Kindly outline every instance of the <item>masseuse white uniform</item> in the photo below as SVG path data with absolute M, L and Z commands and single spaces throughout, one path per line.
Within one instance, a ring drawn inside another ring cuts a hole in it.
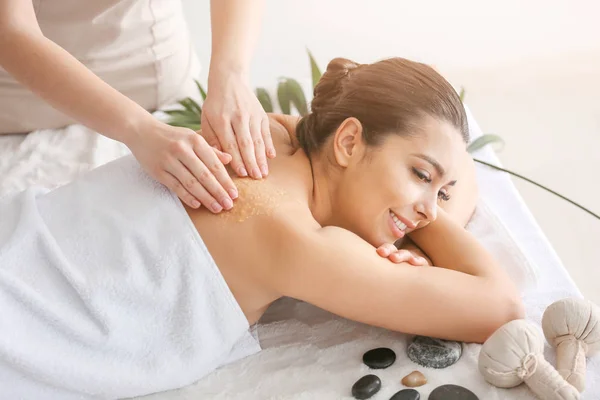
M 131 155 L 97 169 L 54 191 L 32 187 L 15 195 L 0 199 L 0 399 L 110 399 L 142 395 L 189 385 L 222 365 L 260 350 L 245 317 L 176 196 L 147 176 Z M 32 0 L 39 23 L 44 35 L 68 51 L 106 82 L 150 111 L 197 91 L 193 81 L 199 70 L 179 1 L 171 0 Z M 0 68 L 0 134 L 24 133 L 40 129 L 59 128 L 76 122 L 46 104 Z
M 198 76 L 200 67 L 192 45 L 180 1 L 172 0 L 32 0 L 40 28 L 45 36 L 66 50 L 107 83 L 149 111 L 160 107 L 197 92 L 192 79 Z M 19 83 L 0 67 L 0 134 L 24 133 L 40 129 L 59 128 L 76 122 L 56 110 Z

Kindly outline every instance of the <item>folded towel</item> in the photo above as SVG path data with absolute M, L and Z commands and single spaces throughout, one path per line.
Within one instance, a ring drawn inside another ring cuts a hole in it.
M 147 176 L 132 156 L 126 156 L 92 171 L 79 180 L 51 191 L 32 188 L 0 200 L 0 397 L 10 399 L 122 398 L 147 394 L 191 384 L 218 367 L 258 351 L 259 345 L 249 331 L 248 322 L 177 197 Z

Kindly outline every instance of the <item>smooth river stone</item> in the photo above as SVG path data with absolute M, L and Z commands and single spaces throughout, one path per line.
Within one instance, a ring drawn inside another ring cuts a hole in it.
M 394 351 L 388 348 L 378 348 L 367 351 L 363 356 L 363 362 L 368 366 L 373 369 L 383 369 L 388 367 L 394 363 L 396 359 L 396 355 Z
M 424 374 L 419 371 L 413 371 L 402 379 L 401 382 L 404 386 L 411 387 L 418 387 L 423 385 L 427 383 L 427 379 Z
M 371 397 L 379 391 L 381 387 L 381 379 L 374 375 L 366 375 L 361 378 L 353 385 L 352 390 L 352 395 L 357 399 L 367 399 Z
M 445 368 L 457 362 L 462 353 L 462 347 L 461 343 L 457 342 L 422 336 L 416 336 L 409 345 L 407 351 L 408 357 L 414 362 L 428 368 Z
M 389 400 L 420 400 L 420 395 L 418 391 L 413 389 L 405 389 L 398 392 L 392 396 Z
M 475 394 L 469 390 L 461 386 L 449 384 L 447 385 L 443 385 L 438 387 L 431 392 L 427 400 L 479 400 Z

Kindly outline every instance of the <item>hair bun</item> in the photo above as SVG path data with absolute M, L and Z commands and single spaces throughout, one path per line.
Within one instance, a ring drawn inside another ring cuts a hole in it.
M 352 70 L 358 67 L 360 65 L 355 62 L 348 59 L 342 58 L 336 58 L 331 60 L 328 65 L 325 73 L 330 75 L 334 78 L 342 79 Z
M 356 69 L 360 64 L 345 58 L 335 58 L 329 62 L 326 70 L 319 81 L 314 90 L 314 97 L 311 106 L 312 112 L 317 113 L 320 108 L 336 102 L 343 91 L 343 86 L 350 71 Z

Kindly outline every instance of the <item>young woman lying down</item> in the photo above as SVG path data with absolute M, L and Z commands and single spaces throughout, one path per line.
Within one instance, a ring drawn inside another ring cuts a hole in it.
M 274 300 L 286 296 L 306 301 L 343 317 L 396 331 L 480 343 L 505 322 L 524 316 L 520 296 L 502 267 L 464 228 L 475 207 L 477 196 L 473 163 L 465 149 L 469 134 L 465 112 L 453 87 L 429 66 L 397 58 L 361 65 L 342 59 L 332 60 L 316 88 L 310 114 L 303 118 L 272 115 L 271 133 L 279 156 L 270 162 L 270 175 L 265 180 L 236 179 L 240 195 L 233 210 L 219 214 L 186 208 L 176 196 L 147 176 L 132 157 L 125 157 L 96 169 L 70 184 L 48 192 L 33 188 L 0 202 L 0 386 L 6 398 L 112 398 L 136 396 L 189 385 L 221 365 L 246 355 L 233 350 Z

